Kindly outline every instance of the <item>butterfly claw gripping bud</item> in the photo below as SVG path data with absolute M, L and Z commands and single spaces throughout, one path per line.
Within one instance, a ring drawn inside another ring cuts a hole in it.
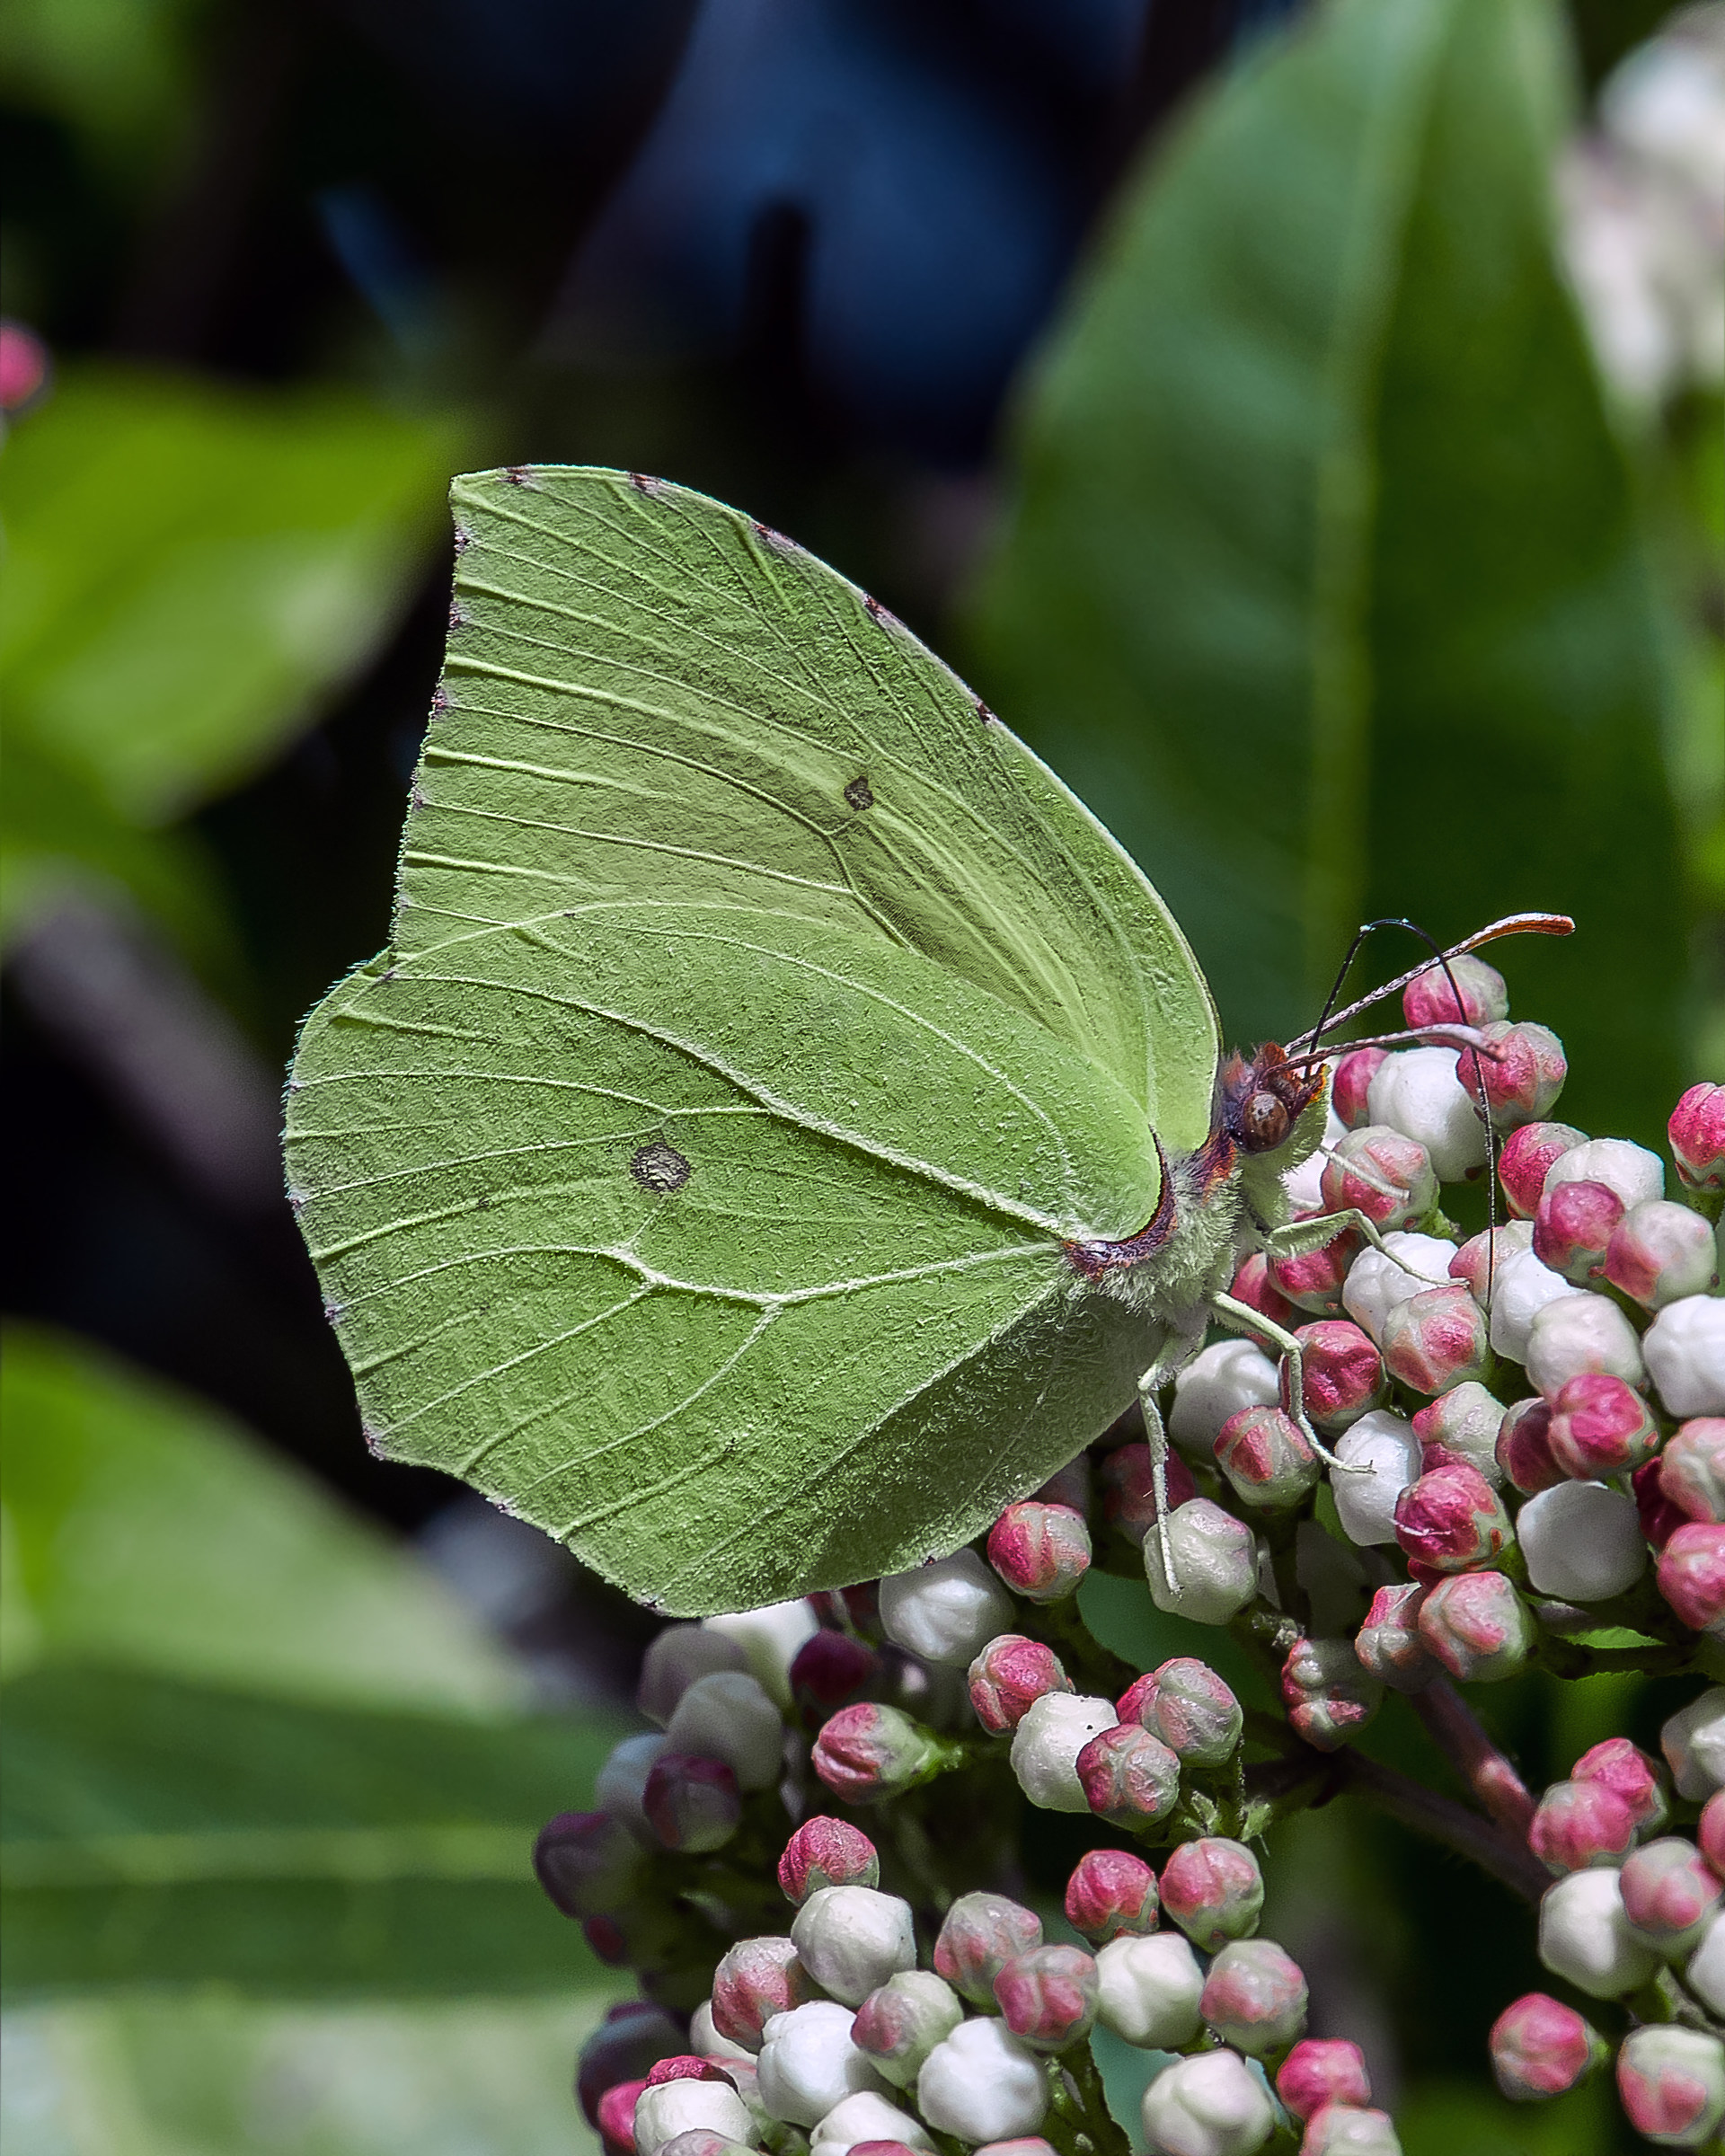
M 1725 1632 L 1725 1526 L 1690 1520 L 1674 1531 L 1659 1555 L 1656 1577 L 1661 1595 L 1680 1621 L 1690 1628 L 1716 1638 Z
M 1369 2106 L 1371 2088 L 1363 2054 L 1357 2044 L 1344 2039 L 1305 2038 L 1294 2046 L 1276 2074 L 1276 2090 L 1291 2116 L 1305 2123 L 1327 2105 Z
M 1668 1134 L 1681 1181 L 1689 1188 L 1709 1192 L 1725 1188 L 1725 1083 L 1701 1082 L 1685 1091 L 1668 1120 Z
M 789 1937 L 771 1935 L 737 1941 L 723 1956 L 715 1970 L 712 1991 L 712 2017 L 716 2032 L 751 2053 L 760 2050 L 765 2025 L 774 2017 L 790 2012 L 810 1999 L 814 1987 Z
M 930 2054 L 917 2077 L 916 2090 L 918 2107 L 931 2126 L 972 2144 L 1033 2134 L 1046 2115 L 1049 2086 L 1040 2060 L 995 2016 L 964 2020 Z
M 936 1772 L 944 1758 L 943 1747 L 934 1736 L 895 1707 L 865 1702 L 841 1710 L 826 1723 L 816 1740 L 811 1757 L 817 1774 L 836 1795 L 851 1803 L 875 1802 L 901 1793 Z
M 1160 1885 L 1163 1909 L 1201 1951 L 1214 1952 L 1228 1940 L 1249 1936 L 1255 1931 L 1265 1893 L 1261 1872 L 1252 1851 L 1239 1842 L 1225 1837 L 1202 1837 L 1181 1845 L 1170 1855 Z
M 1510 1677 L 1523 1666 L 1533 1648 L 1535 1636 L 1532 1619 L 1510 1582 L 1498 1572 L 1464 1573 L 1444 1580 L 1432 1589 L 1420 1606 L 1418 1621 L 1421 1640 L 1451 1675 L 1464 1682 L 1493 1682 Z
M 1384 1232 L 1405 1228 L 1430 1215 L 1438 1201 L 1438 1183 L 1427 1149 L 1419 1141 L 1384 1126 L 1372 1124 L 1349 1131 L 1338 1143 L 1324 1163 L 1320 1184 L 1323 1204 L 1331 1212 L 1357 1210 Z
M 1034 1701 L 1014 1731 L 1010 1754 L 1012 1771 L 1031 1802 L 1044 1809 L 1080 1813 L 1090 1807 L 1077 1763 L 1092 1739 L 1115 1724 L 1113 1704 L 1100 1697 L 1048 1692 Z
M 1517 1515 L 1517 1531 L 1529 1579 L 1539 1594 L 1583 1604 L 1609 1598 L 1627 1591 L 1644 1572 L 1647 1554 L 1635 1501 L 1625 1493 L 1597 1482 L 1564 1481 L 1531 1498 Z
M 1701 1851 L 1683 1836 L 1669 1836 L 1649 1842 L 1628 1857 L 1623 1867 L 1619 1882 L 1625 1913 L 1636 1933 L 1668 1958 L 1681 1958 L 1696 1944 L 1721 1902 L 1725 1887 Z
M 1645 1308 L 1656 1311 L 1683 1298 L 1706 1293 L 1718 1284 L 1718 1246 L 1708 1221 L 1688 1206 L 1662 1199 L 1646 1201 L 1626 1212 L 1612 1233 L 1604 1257 L 1605 1278 Z
M 1142 2110 L 1146 2138 L 1152 2150 L 1192 2152 L 1192 2156 L 1253 2156 L 1269 2138 L 1274 2127 L 1275 2111 L 1264 2083 L 1236 2053 L 1224 2047 L 1177 2061 L 1156 2075 L 1143 2097 Z
M 940 1976 L 925 1971 L 908 1969 L 894 1975 L 861 2003 L 853 2028 L 853 2039 L 869 2056 L 880 2072 L 900 2089 L 913 2086 L 927 2056 L 963 2019 L 963 2007 L 955 1992 Z
M 1607 1999 L 1637 1990 L 1653 1977 L 1659 1957 L 1632 1931 L 1621 1895 L 1618 1873 L 1610 1868 L 1579 1870 L 1555 1882 L 1541 1899 L 1538 1930 L 1538 1953 L 1542 1965 L 1592 1997 Z
M 1457 1060 L 1457 1078 L 1475 1098 L 1483 1090 L 1493 1127 L 1506 1133 L 1547 1118 L 1565 1085 L 1568 1065 L 1561 1040 L 1549 1029 L 1533 1022 L 1510 1023 L 1499 1019 L 1479 1029 L 1494 1053 L 1491 1056 L 1464 1049 Z
M 888 1638 L 906 1650 L 938 1665 L 967 1666 L 987 1640 L 1005 1630 L 1013 1615 L 1012 1603 L 995 1578 L 974 1551 L 965 1548 L 951 1558 L 880 1580 L 879 1616 Z
M 1497 969 L 1473 953 L 1464 953 L 1422 969 L 1404 988 L 1402 1000 L 1406 1023 L 1410 1029 L 1461 1023 L 1479 1027 L 1506 1019 L 1508 1008 L 1508 985 Z
M 1163 1536 L 1158 1531 L 1147 1533 L 1143 1546 L 1146 1572 L 1154 1603 L 1165 1613 L 1187 1616 L 1200 1623 L 1224 1624 L 1253 1599 L 1257 1590 L 1258 1570 L 1255 1542 L 1250 1528 L 1208 1499 L 1197 1498 L 1181 1506 L 1167 1517 L 1167 1532 L 1174 1577 L 1172 1582 L 1163 1562 Z
M 1486 1316 L 1464 1284 L 1428 1288 L 1394 1306 L 1385 1314 L 1380 1336 L 1384 1361 L 1391 1374 L 1411 1390 L 1428 1395 L 1440 1394 L 1452 1386 L 1476 1381 L 1491 1366 Z
M 1528 1844 L 1550 1871 L 1560 1877 L 1597 1867 L 1619 1865 L 1635 1844 L 1637 1827 L 1632 1808 L 1617 1791 L 1603 1781 L 1571 1779 L 1552 1784 L 1543 1795 L 1528 1830 Z
M 1243 1729 L 1243 1711 L 1231 1689 L 1207 1664 L 1193 1657 L 1177 1657 L 1170 1659 L 1133 1685 L 1119 1703 L 1120 1719 L 1137 1720 L 1166 1745 L 1184 1763 L 1219 1767 L 1234 1755 Z
M 1041 1921 L 1031 1911 L 1006 1897 L 986 1892 L 975 1892 L 960 1896 L 949 1909 L 935 1943 L 933 1958 L 935 1972 L 975 2006 L 993 2006 L 993 1980 L 1008 1960 L 1042 1943 Z
M 1418 1585 L 1389 1585 L 1377 1589 L 1354 1644 L 1358 1660 L 1368 1674 L 1392 1689 L 1411 1693 L 1427 1688 L 1441 1672 L 1419 1631 L 1418 1614 L 1428 1590 Z
M 1215 1439 L 1215 1456 L 1237 1496 L 1247 1505 L 1277 1510 L 1297 1503 L 1319 1478 L 1320 1462 L 1296 1420 L 1278 1407 L 1252 1407 L 1231 1417 Z
M 716 1851 L 733 1837 L 740 1822 L 742 1807 L 735 1772 L 726 1761 L 670 1750 L 659 1755 L 650 1770 L 643 1790 L 642 1809 L 658 1839 L 667 1849 L 694 1854 Z
M 1287 1657 L 1281 1675 L 1281 1691 L 1291 1725 L 1305 1742 L 1322 1752 L 1335 1751 L 1354 1739 L 1376 1713 L 1384 1697 L 1384 1685 L 1363 1666 L 1349 1639 L 1305 1639 L 1298 1641 Z
M 1322 1320 L 1299 1328 L 1295 1336 L 1301 1346 L 1302 1403 L 1308 1419 L 1325 1436 L 1340 1435 L 1368 1412 L 1379 1407 L 1387 1392 L 1387 1380 L 1380 1351 L 1367 1333 L 1349 1319 Z
M 598 1916 L 624 1904 L 636 1889 L 643 1857 L 639 1841 L 606 1811 L 558 1814 L 542 1830 L 535 1844 L 532 1862 L 543 1890 L 562 1913 L 577 1921 Z
M 1536 1212 L 1551 1167 L 1568 1152 L 1585 1142 L 1586 1134 L 1571 1126 L 1552 1122 L 1533 1122 L 1516 1130 L 1504 1144 L 1499 1157 L 1499 1180 L 1512 1214 L 1519 1220 L 1532 1220 Z
M 1131 1828 L 1155 1822 L 1173 1809 L 1180 1794 L 1180 1761 L 1165 1745 L 1137 1723 L 1119 1723 L 1096 1734 L 1077 1754 L 1075 1770 L 1091 1811 L 1113 1825 Z
M 1074 1593 L 1091 1565 L 1092 1551 L 1089 1531 L 1081 1514 L 1066 1506 L 1027 1500 L 1010 1506 L 995 1524 L 987 1541 L 988 1560 L 1007 1587 L 1036 1604 L 1059 1600 Z
M 1284 2050 L 1302 2033 L 1307 2015 L 1308 1988 L 1302 1971 L 1282 1948 L 1268 1940 L 1253 1939 L 1228 1943 L 1215 1956 L 1199 2004 L 1202 2019 L 1222 2041 L 1252 2056 L 1261 2057 Z
M 982 1727 L 995 1736 L 1015 1730 L 1036 1700 L 1049 1692 L 1073 1693 L 1075 1688 L 1049 1647 L 1022 1635 L 1005 1633 L 990 1641 L 970 1666 L 967 1682 L 972 1706 Z
M 1659 2145 L 1697 2148 L 1708 2143 L 1725 2118 L 1725 2047 L 1715 2036 L 1673 2025 L 1653 2025 L 1632 2030 L 1620 2049 L 1615 2071 L 1619 2096 L 1629 2122 L 1641 2135 Z
M 1039 1947 L 1010 1959 L 995 1977 L 993 1987 L 995 2001 L 1011 2032 L 1034 2051 L 1055 2054 L 1086 2037 L 1095 2021 L 1100 1993 L 1096 1963 L 1091 1955 L 1075 1947 L 1057 1944 Z
M 1491 2028 L 1489 2045 L 1494 2076 L 1502 2093 L 1512 2101 L 1539 2101 L 1565 2093 L 1579 2084 L 1611 2054 L 1604 2040 L 1577 2010 L 1542 1993 L 1531 1993 L 1516 2001 L 1500 2014 Z
M 1063 1902 L 1068 1922 L 1096 1948 L 1121 1936 L 1151 1934 L 1158 1922 L 1159 1898 L 1154 1872 L 1143 1860 L 1125 1851 L 1101 1849 L 1085 1852 L 1069 1876 Z
M 802 1904 L 792 1926 L 792 1940 L 801 1963 L 816 1983 L 834 1997 L 854 2008 L 895 1974 L 916 1966 L 916 1952 L 911 1909 L 901 1898 L 861 1885 L 820 1888 Z

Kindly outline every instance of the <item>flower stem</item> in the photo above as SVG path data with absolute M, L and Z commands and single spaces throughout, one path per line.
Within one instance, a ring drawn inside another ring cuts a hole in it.
M 1411 1695 L 1411 1703 L 1422 1723 L 1483 1807 L 1499 1825 L 1524 1843 L 1534 1815 L 1535 1801 L 1508 1758 L 1494 1745 L 1470 1707 L 1447 1678 L 1440 1678 L 1425 1690 Z
M 1336 1755 L 1337 1778 L 1340 1789 L 1367 1798 L 1393 1818 L 1464 1855 L 1529 1904 L 1537 1904 L 1552 1879 L 1522 1840 L 1464 1807 L 1428 1789 L 1406 1775 L 1349 1750 Z

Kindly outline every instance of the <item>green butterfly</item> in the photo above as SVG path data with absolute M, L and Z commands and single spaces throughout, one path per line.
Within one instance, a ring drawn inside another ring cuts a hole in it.
M 1216 1011 L 1188 943 L 1146 879 L 1078 800 L 888 612 L 782 535 L 688 490 L 610 471 L 535 466 L 462 477 L 453 487 L 457 558 L 446 667 L 411 800 L 390 948 L 336 987 L 306 1023 L 288 1089 L 288 1147 L 292 1195 L 379 1453 L 459 1474 L 636 1595 L 681 1615 L 750 1606 L 905 1568 L 972 1538 L 1100 1433 L 1191 1347 L 1225 1291 L 1243 1252 L 1282 1230 L 1282 1176 L 1318 1143 L 1317 1082 L 1273 1047 L 1221 1067 Z M 1335 1220 L 1295 1228 L 1299 1248 L 1329 1240 Z

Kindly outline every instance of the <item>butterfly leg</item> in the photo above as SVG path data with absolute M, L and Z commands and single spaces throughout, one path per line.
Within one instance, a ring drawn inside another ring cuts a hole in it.
M 1218 1292 L 1210 1298 L 1210 1307 L 1229 1330 L 1246 1332 L 1276 1348 L 1282 1359 L 1286 1409 L 1315 1454 L 1330 1465 L 1345 1472 L 1371 1471 L 1342 1462 L 1322 1443 L 1308 1418 L 1304 1406 L 1303 1351 L 1299 1339 L 1255 1308 L 1226 1294 Z
M 1154 1529 L 1159 1545 L 1163 1572 L 1171 1590 L 1178 1592 L 1178 1582 L 1168 1525 L 1169 1513 L 1167 1485 L 1168 1440 L 1157 1395 L 1179 1367 L 1189 1358 L 1199 1340 L 1190 1334 L 1176 1333 L 1164 1345 L 1154 1362 L 1137 1380 L 1150 1455 L 1155 1513 Z
M 1287 1223 L 1262 1232 L 1259 1246 L 1269 1259 L 1298 1257 L 1312 1253 L 1347 1231 L 1358 1232 L 1371 1245 L 1417 1277 L 1425 1278 L 1390 1250 L 1378 1226 L 1363 1213 L 1352 1207 Z

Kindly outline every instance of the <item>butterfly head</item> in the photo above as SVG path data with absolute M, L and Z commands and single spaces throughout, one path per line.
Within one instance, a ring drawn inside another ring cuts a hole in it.
M 1323 1065 L 1291 1066 L 1280 1044 L 1267 1041 L 1250 1060 L 1236 1055 L 1229 1058 L 1221 1074 L 1218 1126 L 1242 1152 L 1252 1155 L 1273 1152 L 1285 1144 L 1305 1109 L 1322 1094 Z

